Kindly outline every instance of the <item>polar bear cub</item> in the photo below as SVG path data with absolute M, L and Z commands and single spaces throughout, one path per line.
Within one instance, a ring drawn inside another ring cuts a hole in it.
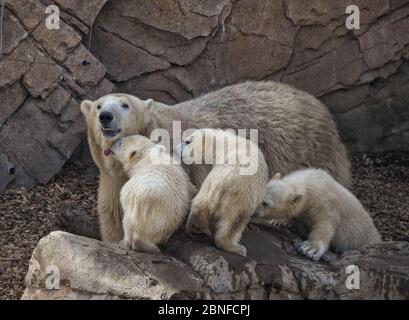
M 164 146 L 154 144 L 146 137 L 135 135 L 119 139 L 112 147 L 111 151 L 114 157 L 121 162 L 125 171 L 129 178 L 122 188 L 120 194 L 120 200 L 123 210 L 124 245 L 135 250 L 150 252 L 159 252 L 158 244 L 164 244 L 182 224 L 188 212 L 190 201 L 195 189 L 181 165 L 167 152 Z
M 261 202 L 268 179 L 268 168 L 262 152 L 255 143 L 228 131 L 217 129 L 201 129 L 195 131 L 178 145 L 174 150 L 184 163 L 199 163 L 191 160 L 200 158 L 201 163 L 211 165 L 212 169 L 204 181 L 198 193 L 193 200 L 186 228 L 189 233 L 195 230 L 209 235 L 213 234 L 216 246 L 223 250 L 246 256 L 247 252 L 246 248 L 239 243 L 242 234 L 252 215 Z
M 282 179 L 279 173 L 268 183 L 263 201 L 254 216 L 264 219 L 271 220 L 283 224 L 291 223 L 308 238 L 297 248 L 301 253 L 314 260 L 319 260 L 330 246 L 336 251 L 353 250 L 365 245 L 381 242 L 380 236 L 370 216 L 355 196 L 331 177 L 328 173 L 319 169 L 307 169 L 293 172 Z

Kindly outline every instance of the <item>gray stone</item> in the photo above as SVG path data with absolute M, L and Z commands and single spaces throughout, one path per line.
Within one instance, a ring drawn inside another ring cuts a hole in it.
M 406 7 L 392 14 L 379 25 L 373 26 L 364 34 L 359 39 L 360 45 L 364 55 L 364 59 L 367 65 L 372 69 L 378 68 L 384 65 L 390 61 L 399 59 L 400 55 L 396 55 L 409 44 L 409 33 L 406 31 L 409 30 L 409 20 L 407 17 L 409 14 L 409 8 Z
M 285 11 L 284 2 L 278 1 L 260 0 L 262 1 L 243 0 L 245 1 L 239 1 L 232 11 L 232 22 L 240 31 L 246 35 L 258 35 L 269 39 L 282 45 L 289 47 L 293 45 L 294 40 L 297 29 L 287 18 L 284 13 Z
M 105 68 L 84 46 L 80 45 L 69 56 L 64 63 L 64 65 L 70 72 L 73 80 L 83 88 L 93 88 L 101 81 L 105 74 Z M 85 60 L 86 64 L 83 63 Z
M 77 46 L 81 42 L 81 37 L 69 26 L 62 21 L 60 21 L 60 29 L 48 29 L 45 23 L 39 24 L 32 34 L 36 41 L 54 58 L 58 61 L 61 62 L 65 60 L 69 51 Z
M 31 31 L 33 29 L 43 20 L 46 15 L 45 8 L 38 0 L 4 0 L 5 6 L 10 8 L 16 16 L 17 16 L 27 29 Z
M 64 123 L 61 130 L 60 126 L 52 132 L 50 136 L 47 140 L 56 150 L 65 157 L 65 160 L 68 160 L 73 154 L 75 150 L 82 140 L 86 129 L 86 125 L 84 119 L 78 116 L 73 123 Z M 76 103 L 76 107 L 79 111 L 79 103 Z
M 403 6 L 409 4 L 409 1 L 407 0 L 390 0 L 390 4 L 391 10 L 394 10 Z
M 75 16 L 89 27 L 92 26 L 94 22 L 100 11 L 107 1 L 108 0 L 90 0 L 86 1 L 78 0 L 55 0 L 55 3 L 60 6 L 69 13 Z
M 79 234 L 85 237 L 96 239 L 100 239 L 100 232 L 99 227 L 98 220 L 96 215 L 91 215 L 87 213 L 82 210 L 77 208 L 69 201 L 62 203 L 60 208 L 61 212 L 61 226 L 65 231 L 70 233 Z
M 16 17 L 6 8 L 4 11 L 3 30 L 3 43 L 2 54 L 8 54 L 18 46 L 20 42 L 28 36 L 28 34 L 24 28 L 20 23 Z
M 219 17 L 223 15 L 223 10 L 231 5 L 230 0 L 221 0 L 217 1 L 207 0 L 202 1 L 192 0 L 177 1 L 169 0 L 139 0 L 131 1 L 118 0 L 114 2 L 116 6 L 121 7 L 124 13 L 124 17 L 128 17 L 136 19 L 149 26 L 156 27 L 154 28 L 179 34 L 188 39 L 192 39 L 198 37 L 204 37 L 208 36 L 218 27 L 219 23 L 224 22 L 219 20 Z
M 189 266 L 171 257 L 161 256 L 156 257 L 148 254 L 125 251 L 117 246 L 85 238 L 62 232 L 54 232 L 42 239 L 33 254 L 26 280 L 28 287 L 22 299 L 60 298 L 69 299 L 80 298 L 84 299 L 110 297 L 108 298 L 171 299 L 187 297 L 192 298 L 196 297 L 199 293 L 208 291 L 202 286 L 202 281 Z M 50 264 L 58 267 L 60 272 L 62 289 L 54 291 L 42 290 L 46 274 L 44 268 Z M 104 281 L 100 281 L 103 274 Z M 71 261 L 66 263 L 68 257 Z M 57 253 L 56 248 L 60 249 Z
M 96 99 L 110 92 L 119 91 L 172 104 L 190 99 L 223 86 L 246 80 L 274 80 L 283 81 L 321 97 L 334 115 L 340 132 L 351 151 L 370 152 L 380 151 L 409 150 L 408 87 L 409 71 L 408 0 L 358 0 L 353 3 L 361 9 L 361 29 L 352 31 L 345 29 L 347 0 L 315 0 L 307 2 L 299 0 L 274 1 L 190 0 L 149 1 L 145 0 L 88 1 L 48 0 L 6 0 L 4 55 L 0 58 L 0 98 L 1 104 L 0 127 L 2 152 L 16 168 L 15 177 L 7 187 L 28 186 L 49 179 L 61 166 L 85 137 L 76 106 L 82 99 Z M 45 25 L 45 6 L 54 3 L 60 6 L 62 17 L 61 30 L 48 30 Z M 28 141 L 31 134 L 31 141 L 25 150 L 41 160 L 34 170 L 29 166 L 22 150 L 14 150 L 13 145 Z M 47 129 L 47 133 L 41 128 L 34 129 L 25 118 L 28 100 L 36 106 L 32 114 Z M 91 24 L 93 28 L 91 47 L 92 54 L 86 49 Z M 19 132 L 23 127 L 28 128 L 27 136 Z M 256 287 L 253 294 L 260 293 Z
M 204 49 L 209 39 L 205 37 L 201 37 L 189 40 L 178 34 L 168 32 L 154 28 L 138 22 L 133 19 L 125 18 L 126 13 L 126 9 L 115 2 L 109 2 L 102 12 L 98 19 L 94 33 L 98 39 L 99 33 L 109 32 L 127 41 L 136 47 L 141 49 L 154 56 L 161 58 L 178 65 L 185 65 L 190 63 L 196 59 Z M 99 52 L 104 52 L 103 43 L 98 41 L 91 46 L 99 45 L 95 48 Z M 122 60 L 117 58 L 114 62 L 121 68 Z
M 31 40 L 32 39 L 27 38 L 9 55 L 7 59 L 0 60 L 0 88 L 4 86 L 9 85 L 20 79 L 24 74 L 26 72 L 29 70 L 31 63 L 25 61 L 33 61 L 30 59 L 32 52 L 36 49 Z
M 341 17 L 345 15 L 345 11 L 348 6 L 352 4 L 349 0 L 329 0 L 325 1 L 317 0 L 308 1 L 308 2 L 300 0 L 286 0 L 287 6 L 287 12 L 288 16 L 295 24 L 304 26 L 318 24 L 325 25 L 335 18 Z M 363 0 L 358 0 L 353 2 L 353 5 L 359 6 L 362 17 L 361 18 L 361 23 L 366 25 L 372 22 L 376 18 L 384 14 L 389 11 L 389 3 L 382 0 L 375 0 L 371 1 Z
M 156 57 L 141 49 L 121 39 L 116 35 L 106 32 L 101 31 L 95 33 L 93 47 L 98 53 L 96 54 L 106 68 L 109 76 L 117 81 L 125 81 L 143 74 L 159 70 L 167 69 L 171 66 L 168 62 Z M 106 50 L 101 48 L 106 48 L 108 42 L 111 50 Z
M 1 104 L 0 127 L 1 166 L 0 171 L 0 192 L 7 188 L 13 188 L 22 186 L 31 187 L 37 183 L 47 183 L 60 169 L 84 139 L 85 125 L 80 115 L 79 100 L 91 96 L 95 99 L 100 95 L 108 93 L 114 89 L 114 85 L 104 78 L 105 67 L 97 60 L 80 43 L 82 37 L 62 20 L 60 30 L 48 30 L 45 24 L 45 6 L 36 0 L 6 0 L 3 54 L 0 60 L 0 98 Z M 12 163 L 14 174 L 9 176 L 8 170 Z M 104 1 L 94 1 L 95 6 L 101 6 Z M 91 11 L 91 1 L 83 5 Z M 92 12 L 95 18 L 98 12 Z M 89 64 L 82 64 L 85 59 Z M 44 4 L 51 4 L 44 0 Z M 78 1 L 77 6 L 82 7 Z
M 365 247 L 358 251 L 349 251 L 340 256 L 328 252 L 319 263 L 309 260 L 295 252 L 294 245 L 300 240 L 289 231 L 282 228 L 262 226 L 254 227 L 246 232 L 242 240 L 248 250 L 248 258 L 217 250 L 210 241 L 204 238 L 192 239 L 181 233 L 174 236 L 162 254 L 149 254 L 121 249 L 117 244 L 110 244 L 60 231 L 54 232 L 40 240 L 32 256 L 26 278 L 26 289 L 23 299 L 233 299 L 409 299 L 409 244 L 404 242 L 389 242 Z M 46 266 L 55 265 L 61 272 L 60 290 L 46 290 L 44 284 L 47 277 Z M 348 274 L 346 268 L 351 265 L 359 266 L 361 285 L 359 290 L 348 288 L 346 282 Z
M 262 37 L 240 36 L 237 39 L 210 47 L 215 60 L 215 70 L 216 78 L 229 83 L 234 83 L 244 79 L 248 79 L 261 80 L 268 75 L 277 71 L 285 67 L 289 62 L 291 55 L 291 49 L 273 42 L 266 38 Z
M 45 112 L 50 113 L 54 115 L 60 115 L 63 110 L 69 102 L 71 97 L 70 93 L 66 91 L 63 87 L 59 86 L 46 98 L 48 99 L 44 101 L 44 103 L 39 104 L 39 107 Z
M 8 88 L 3 88 L 0 92 L 1 109 L 0 116 L 0 129 L 3 124 L 23 103 L 28 96 L 28 92 L 20 82 L 16 82 Z
M 7 187 L 15 178 L 15 168 L 13 163 L 9 161 L 9 160 L 6 154 L 2 153 L 2 151 L 0 148 L 0 192 L 3 192 Z
M 14 165 L 22 166 L 26 172 L 29 172 L 30 177 L 42 183 L 48 182 L 51 177 L 58 173 L 64 163 L 63 157 L 55 150 L 48 145 L 47 139 L 56 123 L 56 119 L 51 118 L 42 112 L 38 106 L 40 100 L 29 98 L 20 109 L 2 128 L 0 132 L 0 142 L 3 146 L 6 154 L 11 155 L 19 162 Z
M 63 123 L 69 122 L 73 122 L 77 119 L 80 114 L 80 103 L 76 100 L 73 98 L 72 98 L 62 114 L 61 113 L 60 121 L 65 122 Z
M 94 101 L 105 95 L 106 95 L 115 91 L 115 85 L 111 82 L 105 78 L 104 78 L 96 87 L 87 92 L 86 96 L 82 97 L 93 101 Z
M 23 78 L 23 82 L 33 97 L 39 97 L 46 98 L 50 92 L 51 92 L 55 89 L 62 78 L 63 69 L 51 59 L 41 52 L 42 51 L 37 50 L 32 57 L 35 62 L 31 66 L 29 71 L 25 73 Z
M 314 62 L 302 69 L 283 76 L 281 81 L 288 83 L 315 95 L 322 95 L 332 91 L 351 84 L 359 80 L 360 75 L 368 69 L 360 57 L 359 45 L 355 42 L 349 42 L 349 43 L 325 54 L 320 60 Z
M 181 101 L 188 100 L 194 97 L 180 85 L 178 85 L 179 81 L 172 80 L 174 79 L 175 68 L 170 74 L 165 72 L 159 73 L 155 72 L 144 76 L 137 77 L 129 81 L 122 83 L 118 83 L 117 86 L 118 92 L 132 92 L 142 99 L 147 99 L 153 96 L 155 96 L 162 101 L 171 105 Z

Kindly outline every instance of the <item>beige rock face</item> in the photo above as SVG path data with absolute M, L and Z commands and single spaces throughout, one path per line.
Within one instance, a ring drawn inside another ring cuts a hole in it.
M 162 254 L 147 254 L 124 250 L 113 244 L 109 244 L 59 231 L 42 238 L 33 253 L 26 279 L 26 289 L 22 299 L 201 299 L 409 299 L 409 244 L 401 242 L 384 243 L 364 248 L 360 251 L 352 251 L 340 256 L 329 253 L 324 256 L 324 260 L 318 263 L 305 259 L 294 252 L 293 243 L 300 240 L 286 230 L 269 227 L 261 227 L 245 232 L 243 241 L 249 250 L 247 258 L 217 250 L 207 239 L 193 240 L 182 234 L 176 235 Z M 347 277 L 352 275 L 345 268 L 353 264 L 359 268 L 359 289 L 346 287 Z M 50 278 L 59 277 L 60 289 L 49 289 Z

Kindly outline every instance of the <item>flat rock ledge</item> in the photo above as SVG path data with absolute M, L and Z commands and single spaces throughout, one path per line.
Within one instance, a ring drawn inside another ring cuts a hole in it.
M 33 253 L 26 278 L 26 289 L 21 299 L 226 299 L 409 299 L 409 242 L 388 242 L 366 247 L 359 251 L 351 251 L 339 256 L 328 252 L 320 262 L 309 261 L 294 251 L 294 244 L 300 241 L 291 231 L 278 227 L 252 225 L 243 237 L 243 243 L 248 247 L 248 258 L 220 251 L 213 246 L 210 240 L 204 238 L 192 239 L 181 233 L 174 236 L 162 254 L 150 254 L 124 250 L 117 245 L 60 231 L 53 232 L 40 240 Z

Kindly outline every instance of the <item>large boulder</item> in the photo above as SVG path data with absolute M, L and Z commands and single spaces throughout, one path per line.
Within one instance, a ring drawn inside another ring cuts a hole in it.
M 149 254 L 125 250 L 116 244 L 110 244 L 60 231 L 54 232 L 41 239 L 33 253 L 26 279 L 26 289 L 22 299 L 353 299 L 409 299 L 409 243 L 401 242 L 388 242 L 366 247 L 359 251 L 352 251 L 339 256 L 328 252 L 320 262 L 310 261 L 294 251 L 294 243 L 301 241 L 289 231 L 282 228 L 259 225 L 253 225 L 244 235 L 243 242 L 248 248 L 248 258 L 221 251 L 215 248 L 209 240 L 204 238 L 192 239 L 181 233 L 175 235 L 162 254 Z

